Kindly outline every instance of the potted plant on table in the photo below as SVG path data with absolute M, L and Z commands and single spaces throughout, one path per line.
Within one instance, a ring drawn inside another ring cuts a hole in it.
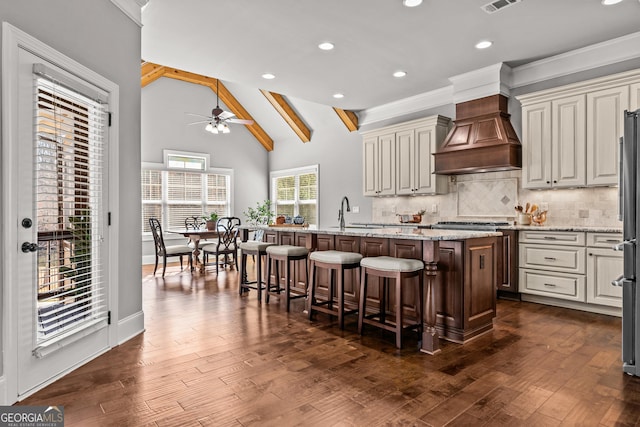
M 255 208 L 250 207 L 242 213 L 247 217 L 247 222 L 251 225 L 255 226 L 266 225 L 270 224 L 272 222 L 275 215 L 271 210 L 271 200 L 265 199 L 262 203 L 258 202 Z M 254 240 L 262 240 L 262 236 L 265 230 L 257 230 L 254 236 Z
M 208 230 L 215 230 L 217 221 L 218 219 L 218 214 L 215 212 L 213 212 L 208 215 L 203 216 L 203 218 L 206 222 L 207 231 Z

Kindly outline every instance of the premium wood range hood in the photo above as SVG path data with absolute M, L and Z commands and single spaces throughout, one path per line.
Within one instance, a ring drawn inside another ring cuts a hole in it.
M 521 144 L 509 120 L 508 107 L 508 98 L 500 94 L 490 96 L 456 104 L 456 116 L 455 125 L 448 134 L 440 149 L 435 154 L 435 166 L 434 173 L 448 175 L 521 169 L 522 163 Z

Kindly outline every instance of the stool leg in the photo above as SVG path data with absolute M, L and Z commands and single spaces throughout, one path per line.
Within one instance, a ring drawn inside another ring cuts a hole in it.
M 365 312 L 367 293 L 367 278 L 366 267 L 362 267 L 361 271 L 360 288 L 360 295 L 358 317 L 358 332 L 362 336 L 364 323 L 363 322 Z
M 244 284 L 247 280 L 246 275 L 246 269 L 247 255 L 243 252 L 241 255 L 240 269 L 239 274 L 239 293 L 241 296 L 244 290 Z
M 384 324 L 386 321 L 387 296 L 388 288 L 388 278 L 378 277 L 379 282 L 380 306 L 379 318 L 380 322 Z
M 328 301 L 327 307 L 331 309 L 333 309 L 334 290 L 335 287 L 336 277 L 335 277 L 337 273 L 336 270 L 329 268 L 328 271 L 329 278 L 328 295 L 329 296 Z
M 286 265 L 285 276 L 285 291 L 286 307 L 286 311 L 289 312 L 290 310 L 290 264 L 291 262 L 288 257 L 286 261 L 285 260 Z
M 424 274 L 421 270 L 418 275 L 418 287 L 419 301 L 418 305 L 419 313 L 417 316 L 418 326 L 419 338 L 423 337 L 422 336 L 423 328 L 423 323 L 422 318 L 423 320 L 424 306 L 424 282 L 423 278 Z
M 267 268 L 266 273 L 267 280 L 266 289 L 265 301 L 268 305 L 270 299 L 270 295 L 269 288 L 270 283 L 271 271 L 273 260 L 269 254 L 267 254 L 266 257 Z M 276 261 L 276 277 L 277 275 L 277 263 Z
M 401 349 L 402 347 L 403 309 L 402 292 L 402 282 L 401 277 L 402 273 L 398 272 L 395 277 L 396 299 L 396 344 L 397 348 Z
M 256 289 L 258 294 L 257 295 L 258 302 L 261 303 L 262 285 L 262 256 L 259 252 L 257 256 L 256 275 Z
M 308 286 L 308 292 L 309 294 L 307 303 L 308 317 L 310 321 L 312 318 L 312 306 L 315 301 L 315 286 L 316 274 L 315 261 L 310 260 L 310 280 Z
M 336 274 L 338 274 L 337 287 L 336 291 L 338 295 L 338 320 L 340 329 L 344 329 L 344 275 L 345 271 L 343 267 L 341 267 L 339 273 L 336 270 Z

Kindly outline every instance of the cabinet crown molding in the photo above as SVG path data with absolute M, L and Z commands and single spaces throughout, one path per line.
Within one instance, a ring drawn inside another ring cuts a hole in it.
M 541 102 L 545 102 L 562 97 L 584 94 L 590 92 L 628 84 L 640 83 L 640 69 L 637 69 L 625 72 L 579 82 L 522 95 L 516 96 L 516 99 L 520 102 L 522 106 L 525 106 Z
M 404 130 L 415 129 L 416 127 L 429 126 L 450 126 L 451 122 L 451 119 L 445 116 L 439 115 L 435 115 L 400 123 L 362 132 L 361 135 L 368 136 L 383 133 L 395 132 Z

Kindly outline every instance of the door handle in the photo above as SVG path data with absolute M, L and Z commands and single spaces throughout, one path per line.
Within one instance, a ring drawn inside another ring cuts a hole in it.
M 21 249 L 23 253 L 36 252 L 39 248 L 37 244 L 36 243 L 24 242 L 23 242 L 21 246 Z
M 635 245 L 636 243 L 636 239 L 632 239 L 626 241 L 620 242 L 613 246 L 612 249 L 615 251 L 623 251 L 624 249 L 625 244 Z
M 623 275 L 620 275 L 619 277 L 611 282 L 612 285 L 618 287 L 622 287 L 623 285 L 624 278 Z

